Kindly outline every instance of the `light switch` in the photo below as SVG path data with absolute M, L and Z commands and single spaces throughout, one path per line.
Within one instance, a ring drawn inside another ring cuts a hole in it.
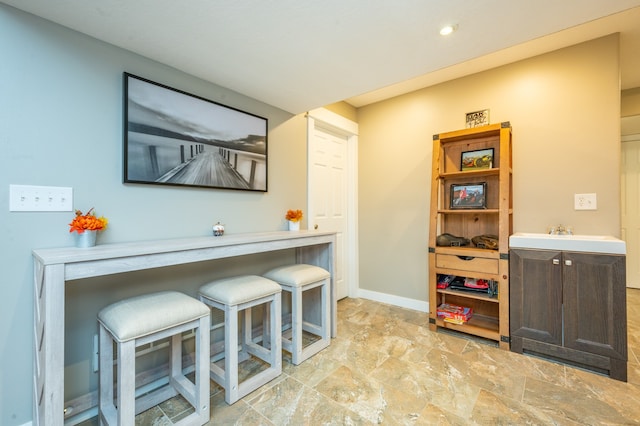
M 34 186 L 28 185 L 10 185 L 9 196 L 9 211 L 72 211 L 73 205 L 73 189 L 68 187 Z

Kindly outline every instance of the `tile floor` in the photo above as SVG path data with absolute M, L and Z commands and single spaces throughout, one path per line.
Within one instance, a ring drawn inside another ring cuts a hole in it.
M 493 344 L 444 332 L 429 332 L 427 314 L 362 299 L 344 299 L 338 303 L 339 336 L 333 340 L 331 346 L 298 367 L 293 366 L 285 359 L 281 376 L 231 406 L 226 404 L 220 388 L 212 382 L 211 425 L 365 425 L 374 424 L 397 425 L 557 425 L 640 425 L 640 290 L 628 290 L 629 348 L 628 384 L 593 373 L 530 356 L 499 350 Z M 177 397 L 136 416 L 136 425 L 169 425 L 186 415 L 188 404 Z M 85 424 L 96 424 L 95 418 Z

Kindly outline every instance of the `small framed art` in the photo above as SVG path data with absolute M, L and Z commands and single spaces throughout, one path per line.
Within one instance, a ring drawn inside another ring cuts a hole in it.
M 481 183 L 457 184 L 452 184 L 450 188 L 450 209 L 486 209 L 486 192 L 487 186 L 486 182 L 479 182 Z
M 493 167 L 494 150 L 495 149 L 491 148 L 486 149 L 471 151 L 462 152 L 461 157 L 461 171 L 468 171 L 482 169 L 488 169 Z

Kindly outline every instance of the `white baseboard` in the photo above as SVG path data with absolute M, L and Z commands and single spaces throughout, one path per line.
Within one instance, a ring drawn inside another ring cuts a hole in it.
M 358 293 L 358 297 L 383 303 L 390 304 L 396 306 L 415 310 L 429 313 L 429 304 L 427 301 L 423 301 L 377 292 L 376 292 L 359 288 Z
M 32 426 L 33 422 L 31 421 L 26 423 L 25 423 L 22 425 L 19 426 Z

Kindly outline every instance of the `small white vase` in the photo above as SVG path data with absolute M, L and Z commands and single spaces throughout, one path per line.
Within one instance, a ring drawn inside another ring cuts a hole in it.
M 300 229 L 300 223 L 299 221 L 293 222 L 295 221 L 288 221 L 288 227 L 289 231 L 299 231 Z
M 92 247 L 96 245 L 97 230 L 86 230 L 82 233 L 75 233 L 75 246 L 79 248 L 85 248 Z

